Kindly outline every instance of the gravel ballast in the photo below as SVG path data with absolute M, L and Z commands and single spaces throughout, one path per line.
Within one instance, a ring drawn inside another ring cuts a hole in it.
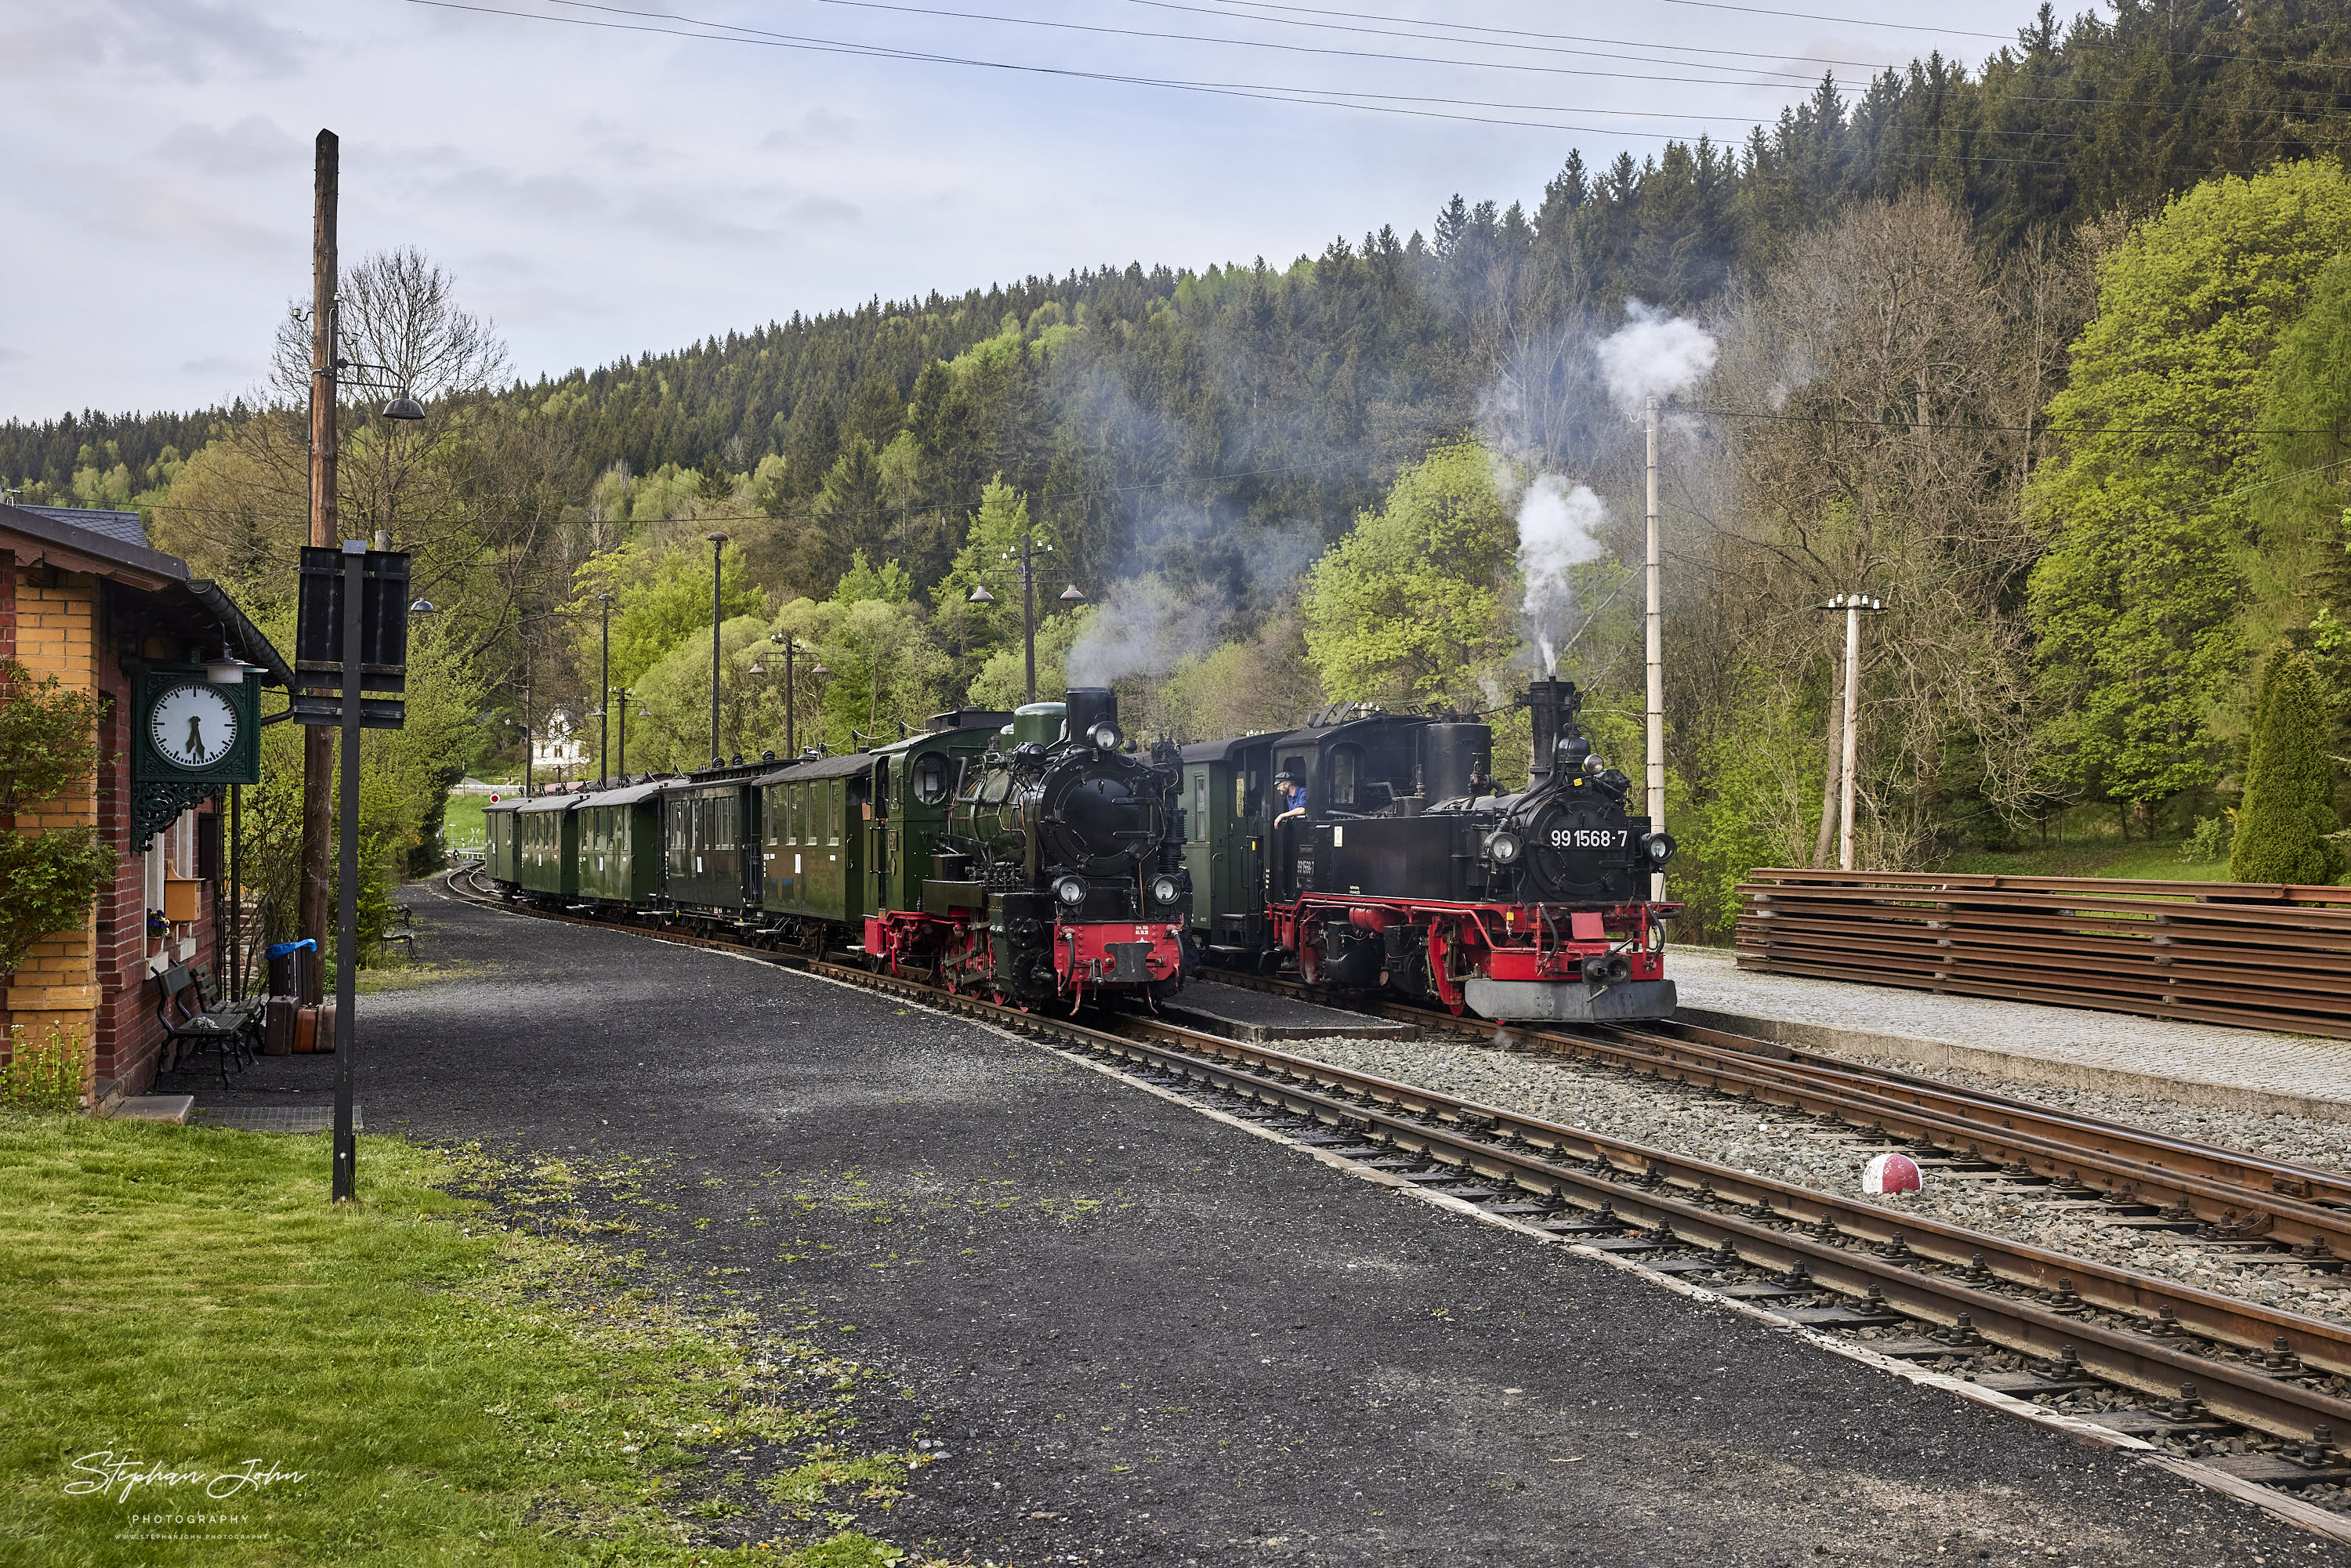
M 2144 1464 L 1904 1382 L 1643 1278 L 1385 1188 L 1027 1042 L 877 995 L 632 935 L 423 901 L 419 947 L 471 973 L 360 1000 L 359 1071 L 371 1128 L 508 1151 L 548 1168 L 628 1173 L 576 1197 L 580 1235 L 641 1260 L 648 1288 L 815 1344 L 862 1367 L 857 1443 L 937 1453 L 891 1507 L 838 1498 L 860 1527 L 953 1563 L 1672 1564 L 1972 1563 L 2175 1568 L 2288 1562 L 2351 1565 L 2351 1550 Z M 750 1512 L 687 1522 L 714 1545 L 769 1538 L 782 1528 L 758 1485 L 806 1456 L 722 1448 L 685 1495 L 726 1500 Z M 306 1103 L 332 1082 L 333 1058 L 270 1059 L 206 1103 Z
M 1546 1052 L 1448 1042 L 1327 1039 L 1300 1043 L 1294 1053 L 1731 1166 L 1743 1171 L 1953 1223 L 2337 1322 L 2351 1323 L 2351 1278 L 2270 1266 L 2239 1267 L 2226 1252 L 2199 1246 L 2192 1236 L 2106 1226 L 2095 1210 L 2048 1208 L 2055 1191 L 1927 1176 L 1922 1193 L 1871 1198 L 1861 1191 L 1862 1169 L 1871 1151 L 1820 1134 L 1823 1124 L 1793 1113 L 1734 1104 L 1683 1085 L 1629 1077 L 1586 1061 Z M 2282 1159 L 2346 1170 L 2351 1155 L 2351 1125 L 2291 1116 L 2220 1111 L 2089 1090 L 2056 1090 L 2004 1082 L 1978 1074 L 1913 1069 L 1920 1074 Z

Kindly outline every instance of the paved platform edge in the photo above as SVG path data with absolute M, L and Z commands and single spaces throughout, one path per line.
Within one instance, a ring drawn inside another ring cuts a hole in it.
M 190 1121 L 194 1103 L 193 1094 L 152 1094 L 110 1098 L 96 1113 L 105 1118 L 185 1124 Z
M 2319 1120 L 2351 1122 L 2351 1097 L 2339 1099 L 2102 1067 L 1920 1037 L 1870 1033 L 1756 1015 L 1684 1006 L 1675 1015 L 1677 1019 L 1702 1026 L 1749 1034 L 1780 1044 L 1867 1060 L 1974 1071 L 2022 1082 L 2153 1096 L 2184 1103 L 2239 1111 L 2295 1114 Z
M 1166 1003 L 1158 1009 L 1162 1016 L 1183 1024 L 1250 1043 L 1272 1044 L 1332 1038 L 1369 1039 L 1403 1039 L 1416 1032 L 1412 1025 L 1356 1017 L 1328 1024 L 1270 1024 L 1238 1020 L 1196 1008 Z

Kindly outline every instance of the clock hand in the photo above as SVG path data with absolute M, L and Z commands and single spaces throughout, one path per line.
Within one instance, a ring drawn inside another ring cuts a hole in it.
M 201 714 L 191 714 L 189 721 L 189 731 L 186 746 L 187 753 L 191 760 L 201 759 L 204 749 L 201 733 Z

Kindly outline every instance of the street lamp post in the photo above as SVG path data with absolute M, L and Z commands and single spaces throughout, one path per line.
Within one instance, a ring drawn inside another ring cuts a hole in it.
M 1036 612 L 1035 608 L 1036 555 L 1052 553 L 1051 543 L 1036 544 L 1032 528 L 1024 526 L 1018 552 L 1018 565 L 1013 569 L 1022 590 L 1026 703 L 1033 704 L 1037 699 L 1035 645 Z M 983 582 L 976 585 L 967 595 L 967 603 L 993 603 L 995 597 Z M 1064 605 L 1084 602 L 1087 596 L 1071 581 L 1058 597 Z M 1002 559 L 1012 560 L 1016 552 L 1006 550 Z
M 620 776 L 624 782 L 628 777 L 626 766 L 626 729 L 629 704 L 634 695 L 626 688 L 620 688 L 607 695 L 608 706 L 617 700 L 619 707 L 618 765 Z
M 721 662 L 722 579 L 721 574 L 723 547 L 728 537 L 725 532 L 712 532 L 705 537 L 713 544 L 713 623 L 710 719 L 712 767 L 722 766 L 724 754 L 720 746 L 719 691 Z
M 1855 870 L 1854 831 L 1855 802 L 1857 680 L 1861 616 L 1884 612 L 1883 601 L 1855 593 L 1835 595 L 1816 609 L 1825 612 L 1842 612 L 1847 622 L 1843 677 L 1840 800 L 1839 870 Z
M 609 674 L 610 658 L 609 617 L 614 596 L 609 593 L 599 593 L 601 623 L 601 658 L 600 669 L 600 787 L 607 782 L 610 777 L 607 765 L 610 759 L 608 745 L 610 723 L 607 716 L 611 702 Z
M 799 755 L 796 739 L 796 659 L 804 654 L 813 653 L 815 650 L 800 643 L 794 633 L 778 632 L 768 634 L 770 643 L 779 648 L 784 658 L 787 715 L 787 758 L 796 759 Z M 820 675 L 827 673 L 820 663 L 813 672 Z

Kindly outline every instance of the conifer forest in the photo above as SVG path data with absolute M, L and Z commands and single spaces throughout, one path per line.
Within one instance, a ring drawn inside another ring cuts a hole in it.
M 1975 70 L 1933 56 L 1857 84 L 1830 78 L 1767 130 L 1593 167 L 1572 154 L 1541 191 L 1471 191 L 1293 257 L 1241 256 L 1198 271 L 1114 259 L 823 314 L 714 325 L 703 340 L 558 374 L 518 366 L 434 258 L 405 251 L 344 258 L 352 359 L 401 367 L 429 414 L 403 430 L 350 405 L 340 472 L 346 531 L 388 529 L 436 608 L 412 766 L 385 783 L 385 841 L 432 842 L 448 785 L 520 753 L 521 726 L 627 724 L 630 772 L 707 763 L 715 546 L 723 753 L 782 752 L 788 694 L 799 743 L 847 749 L 944 708 L 1022 700 L 1019 549 L 1035 551 L 1038 685 L 1115 684 L 1134 734 L 1188 739 L 1291 725 L 1334 699 L 1490 711 L 1523 770 L 1528 734 L 1509 696 L 1548 656 L 1583 688 L 1603 752 L 1637 771 L 1643 694 L 1644 400 L 1659 399 L 1669 807 L 1689 938 L 1722 940 L 1748 867 L 1833 863 L 1845 622 L 1819 607 L 1843 592 L 1879 599 L 1855 673 L 1860 863 L 1926 870 L 1969 852 L 2082 838 L 2195 842 L 2224 861 L 2243 815 L 2248 881 L 2340 876 L 2351 692 L 2351 11 L 2319 0 L 2126 0 L 2097 16 L 2039 18 Z M 275 379 L 225 407 L 0 425 L 0 483 L 35 503 L 140 508 L 156 544 L 229 587 L 266 625 L 292 622 L 293 550 L 307 515 L 307 325 L 288 311 Z

